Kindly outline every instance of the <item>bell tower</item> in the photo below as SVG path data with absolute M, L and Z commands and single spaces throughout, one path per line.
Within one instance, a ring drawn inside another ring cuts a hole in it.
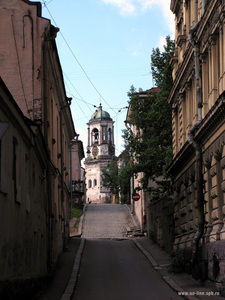
M 110 203 L 111 199 L 109 189 L 103 186 L 101 177 L 102 171 L 112 160 L 115 154 L 114 135 L 114 122 L 111 118 L 108 112 L 102 110 L 102 106 L 100 103 L 99 107 L 92 116 L 88 123 L 88 136 L 87 157 L 85 161 L 86 179 L 86 185 L 87 191 L 86 196 L 88 201 L 92 203 Z

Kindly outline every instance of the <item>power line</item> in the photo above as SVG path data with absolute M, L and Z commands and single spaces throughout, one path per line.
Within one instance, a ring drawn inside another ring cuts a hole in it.
M 75 98 L 78 100 L 79 100 L 85 103 L 89 109 L 91 108 L 87 105 L 90 105 L 94 107 L 96 107 L 96 106 L 90 103 L 86 102 L 75 87 L 74 85 L 66 74 L 63 72 L 64 75 L 72 86 L 77 93 L 81 99 L 74 97 Z
M 112 108 L 104 98 L 98 90 L 92 81 L 83 67 L 75 55 L 73 51 L 68 43 L 65 38 L 61 31 L 60 32 L 60 33 L 63 39 L 66 44 L 72 55 L 83 72 L 92 86 L 98 94 L 100 97 L 108 106 L 110 108 L 113 110 Z M 43 3 L 44 7 L 45 7 L 54 23 L 55 23 L 56 27 L 58 27 L 58 26 L 51 13 L 47 6 L 46 1 L 43 1 Z

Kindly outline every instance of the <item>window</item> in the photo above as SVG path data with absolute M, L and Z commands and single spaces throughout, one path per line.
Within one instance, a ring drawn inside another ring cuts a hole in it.
M 99 137 L 99 133 L 97 128 L 94 128 L 92 131 L 92 144 L 98 144 Z
M 1 189 L 2 181 L 2 173 L 1 175 L 2 171 L 1 173 L 2 169 L 2 142 L 0 139 L 0 187 Z
M 97 186 L 97 181 L 98 180 L 94 179 L 94 186 Z
M 14 194 L 14 200 L 17 201 L 17 159 L 18 143 L 16 138 L 14 136 L 13 139 L 13 156 L 12 173 L 13 186 Z
M 108 130 L 108 140 L 109 142 L 112 141 L 112 132 L 110 127 Z
M 102 140 L 103 142 L 107 142 L 107 128 L 108 127 L 104 126 L 102 128 Z
M 91 188 L 92 186 L 92 181 L 90 179 L 88 182 L 88 187 Z

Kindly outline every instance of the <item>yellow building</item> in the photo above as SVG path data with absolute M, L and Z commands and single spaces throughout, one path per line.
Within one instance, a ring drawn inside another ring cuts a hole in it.
M 200 271 L 200 264 L 207 279 L 217 282 L 219 287 L 225 279 L 225 226 L 224 222 L 225 206 L 225 150 L 224 145 L 225 137 L 225 18 L 224 1 L 190 0 L 171 0 L 171 9 L 175 16 L 175 26 L 176 30 L 175 39 L 175 53 L 171 60 L 173 67 L 173 85 L 168 100 L 172 106 L 173 148 L 173 161 L 169 170 L 174 178 L 174 204 L 175 234 L 174 249 L 185 249 L 193 269 Z

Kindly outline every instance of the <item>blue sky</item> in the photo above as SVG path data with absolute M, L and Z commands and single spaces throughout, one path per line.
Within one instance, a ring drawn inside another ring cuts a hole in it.
M 174 39 L 174 18 L 169 8 L 171 0 L 53 0 L 42 1 L 43 7 L 42 12 L 43 16 L 51 20 L 52 24 L 60 28 L 56 41 L 63 71 L 67 95 L 73 98 L 71 107 L 76 131 L 84 144 L 84 150 L 86 154 L 87 136 L 87 123 L 96 109 L 94 105 L 98 106 L 101 101 L 104 110 L 108 111 L 115 122 L 115 132 L 116 156 L 123 150 L 123 142 L 121 135 L 127 110 L 122 108 L 128 105 L 127 93 L 133 84 L 137 91 L 140 87 L 144 90 L 151 88 L 153 83 L 150 71 L 150 58 L 153 48 L 160 47 L 164 44 L 165 36 L 169 35 Z

